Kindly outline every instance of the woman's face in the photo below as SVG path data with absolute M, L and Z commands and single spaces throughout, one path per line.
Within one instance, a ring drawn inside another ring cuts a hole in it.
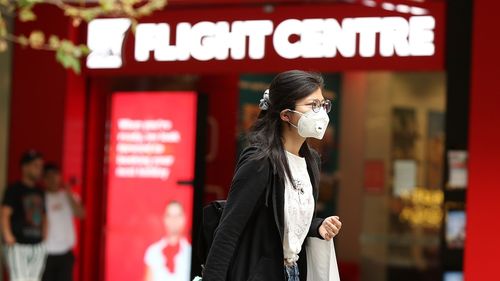
M 323 96 L 321 88 L 318 88 L 317 90 L 312 93 L 308 96 L 297 101 L 295 107 L 295 111 L 302 112 L 300 113 L 305 113 L 312 110 L 312 106 L 309 104 L 311 104 L 316 100 L 322 101 L 326 99 Z M 298 120 L 300 119 L 301 115 L 289 111 L 289 115 L 290 121 L 293 124 L 298 124 Z

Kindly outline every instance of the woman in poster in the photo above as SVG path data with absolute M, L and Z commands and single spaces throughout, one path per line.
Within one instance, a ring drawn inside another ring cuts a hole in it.
M 167 205 L 164 212 L 164 216 L 163 220 L 165 229 L 165 236 L 154 244 L 150 245 L 146 251 L 144 259 L 146 267 L 144 281 L 186 281 L 190 280 L 191 268 L 191 245 L 188 240 L 184 237 L 186 225 L 186 217 L 183 205 L 177 201 L 170 201 Z
M 315 217 L 315 206 L 317 201 L 320 170 L 320 157 L 306 142 L 307 138 L 322 139 L 329 122 L 328 113 L 331 109 L 331 101 L 324 99 L 322 92 L 324 83 L 322 77 L 316 74 L 295 70 L 278 74 L 264 94 L 260 104 L 261 112 L 248 137 L 250 145 L 242 153 L 238 162 L 228 199 L 206 261 L 203 277 L 203 281 L 239 281 L 248 280 L 283 281 L 305 281 L 307 277 L 307 262 L 304 247 L 306 237 L 314 237 L 330 240 L 337 235 L 341 227 L 339 217 L 333 216 L 323 219 Z

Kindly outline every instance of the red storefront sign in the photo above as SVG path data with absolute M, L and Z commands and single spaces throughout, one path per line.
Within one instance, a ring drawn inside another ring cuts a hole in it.
M 127 19 L 100 19 L 90 23 L 88 29 L 88 44 L 92 51 L 87 60 L 87 71 L 91 74 L 142 74 L 200 73 L 245 72 L 269 72 L 292 68 L 311 69 L 320 71 L 373 70 L 443 70 L 444 24 L 444 5 L 440 3 L 429 3 L 426 8 L 404 13 L 357 5 L 339 4 L 319 4 L 312 6 L 289 5 L 270 8 L 254 7 L 210 8 L 200 10 L 172 8 L 143 20 L 137 25 L 135 33 L 131 33 L 131 22 Z

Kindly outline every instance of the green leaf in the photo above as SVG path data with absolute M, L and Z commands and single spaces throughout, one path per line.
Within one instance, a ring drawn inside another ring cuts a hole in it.
M 17 37 L 18 42 L 21 46 L 25 47 L 29 45 L 29 40 L 26 36 L 22 35 Z
M 69 7 L 64 10 L 65 15 L 71 17 L 77 17 L 79 13 L 79 10 L 78 9 L 73 7 Z
M 115 2 L 114 0 L 99 0 L 100 7 L 105 11 L 111 11 L 113 9 Z
M 33 1 L 29 0 L 18 0 L 17 3 L 18 6 L 22 8 L 25 7 L 31 6 L 33 5 Z
M 99 15 L 100 11 L 98 10 L 85 10 L 87 11 L 82 11 L 80 14 L 81 17 L 84 21 L 89 22 L 94 19 Z
M 72 53 L 75 47 L 73 43 L 70 40 L 64 39 L 60 41 L 60 45 L 59 49 L 69 54 L 70 53 Z
M 80 60 L 75 58 L 72 61 L 71 59 L 71 63 L 70 67 L 76 74 L 80 74 L 81 72 L 81 67 Z
M 32 21 L 36 20 L 36 16 L 31 9 L 32 8 L 22 8 L 19 12 L 19 18 L 21 22 L 25 22 Z
M 42 3 L 44 1 L 42 0 L 18 0 L 13 2 L 17 2 L 18 7 L 23 8 L 27 7 L 31 8 L 32 7 L 36 4 L 38 3 Z
M 55 35 L 51 35 L 49 38 L 48 43 L 50 47 L 55 49 L 59 48 L 60 44 L 60 39 Z
M 4 19 L 3 19 L 0 14 L 0 37 L 5 37 L 7 34 L 7 26 Z
M 65 66 L 65 52 L 61 49 L 59 48 L 56 52 L 56 60 Z
M 35 30 L 31 32 L 31 33 L 28 40 L 31 47 L 35 49 L 40 48 L 45 44 L 45 36 L 43 32 L 38 30 Z
M 70 53 L 65 52 L 62 48 L 61 48 L 56 51 L 56 60 L 60 63 L 61 63 L 64 68 L 68 69 L 72 69 L 76 74 L 80 74 L 81 70 L 80 60 L 74 56 Z
M 83 44 L 82 44 L 78 46 L 81 51 L 82 55 L 85 56 L 89 54 L 90 53 L 90 49 L 88 48 L 89 47 Z
M 82 51 L 78 48 L 74 48 L 72 54 L 74 57 L 79 58 L 82 56 Z
M 153 8 L 158 9 L 160 9 L 166 6 L 167 5 L 167 1 L 165 0 L 152 0 L 151 3 Z

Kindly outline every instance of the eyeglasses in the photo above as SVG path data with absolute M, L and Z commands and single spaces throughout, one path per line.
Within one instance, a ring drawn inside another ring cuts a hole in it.
M 317 113 L 318 112 L 320 111 L 320 108 L 322 108 L 328 113 L 331 111 L 332 107 L 332 103 L 331 101 L 326 99 L 322 101 L 318 100 L 319 99 L 315 99 L 311 102 L 306 104 L 298 105 L 295 106 L 311 106 L 312 110 Z

